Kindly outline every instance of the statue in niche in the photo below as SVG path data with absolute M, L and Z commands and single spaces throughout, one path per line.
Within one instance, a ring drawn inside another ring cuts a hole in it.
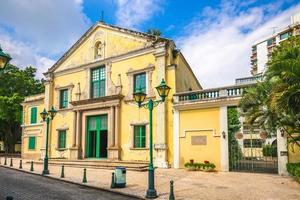
M 104 58 L 104 49 L 105 43 L 100 41 L 96 43 L 95 46 L 95 59 L 99 59 Z

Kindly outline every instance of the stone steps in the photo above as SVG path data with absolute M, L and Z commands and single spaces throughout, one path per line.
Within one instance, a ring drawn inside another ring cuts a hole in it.
M 147 171 L 148 169 L 148 164 L 147 162 L 129 161 L 119 161 L 99 160 L 88 160 L 90 159 L 84 160 L 72 160 L 56 159 L 52 159 L 50 160 L 49 161 L 49 165 L 60 165 L 64 164 L 64 166 L 74 167 L 83 168 L 103 169 L 115 169 L 115 167 L 121 166 L 126 168 L 127 170 L 134 171 Z M 43 164 L 43 161 L 33 161 L 35 165 L 36 164 Z M 27 161 L 28 164 L 31 161 Z

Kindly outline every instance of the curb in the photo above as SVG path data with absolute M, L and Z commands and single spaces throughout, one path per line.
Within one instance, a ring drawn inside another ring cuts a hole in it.
M 37 175 L 38 176 L 60 181 L 71 184 L 81 186 L 88 188 L 99 190 L 103 191 L 117 194 L 125 196 L 139 199 L 143 199 L 144 200 L 146 198 L 137 195 L 125 193 L 125 192 L 118 191 L 110 189 L 99 187 L 88 185 L 76 182 L 70 181 L 71 180 L 66 180 L 59 178 L 49 176 L 36 173 L 34 173 L 27 171 L 15 168 L 14 168 L 7 166 L 0 165 L 0 167 L 17 171 L 33 175 Z

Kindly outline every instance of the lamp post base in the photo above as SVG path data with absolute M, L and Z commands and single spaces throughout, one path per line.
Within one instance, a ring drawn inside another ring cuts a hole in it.
M 146 198 L 151 199 L 157 198 L 157 196 L 158 198 L 157 193 L 154 186 L 155 185 L 154 182 L 154 169 L 152 164 L 150 164 L 148 171 L 148 188 L 146 192 Z
M 49 175 L 49 170 L 43 170 L 42 175 Z
M 44 160 L 44 166 L 43 170 L 42 175 L 48 175 L 49 174 L 48 163 L 48 156 L 46 151 L 46 156 Z M 47 147 L 46 148 L 47 150 Z
M 154 189 L 148 189 L 146 193 L 146 198 L 150 199 L 154 199 L 158 197 L 157 194 L 156 190 Z

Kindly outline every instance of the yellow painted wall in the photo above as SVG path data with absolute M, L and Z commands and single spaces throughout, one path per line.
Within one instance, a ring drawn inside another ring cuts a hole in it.
M 44 104 L 43 101 L 36 101 L 38 102 L 33 102 L 27 105 L 23 106 L 23 112 L 24 110 L 23 116 L 23 120 L 25 125 L 30 125 L 30 116 L 31 112 L 30 112 L 32 107 L 37 107 L 37 124 L 42 123 L 42 118 L 40 116 L 40 112 L 42 112 L 44 108 Z
M 296 145 L 294 145 L 293 152 L 291 148 L 287 149 L 289 150 L 288 153 L 288 158 L 290 159 L 288 159 L 290 163 L 296 163 L 300 162 L 300 147 Z
M 26 134 L 26 135 L 22 137 L 22 156 L 23 158 L 34 159 L 39 159 L 41 156 L 41 150 L 43 143 L 43 137 L 41 133 L 32 131 L 34 132 L 29 133 L 31 134 Z M 29 137 L 31 136 L 35 136 L 36 138 L 36 144 L 35 149 L 29 150 Z
M 173 141 L 173 103 L 172 104 L 173 95 L 176 91 L 175 92 L 176 88 L 175 73 L 176 73 L 175 68 L 170 68 L 169 70 L 168 68 L 166 75 L 168 82 L 168 84 L 171 88 L 169 95 L 167 99 L 166 111 L 167 115 L 166 120 L 166 130 L 167 134 L 166 139 L 168 147 L 167 152 L 169 165 L 173 163 L 173 154 L 174 150 Z
M 72 106 L 69 102 L 68 109 L 59 109 L 59 88 L 65 87 L 67 86 L 74 85 L 73 90 L 70 89 L 68 95 L 71 95 L 70 101 L 76 101 L 76 97 L 75 93 L 77 92 L 78 83 L 80 83 L 80 87 L 82 92 L 81 97 L 82 99 L 86 99 L 88 96 L 88 92 L 86 77 L 87 79 L 87 72 L 84 70 L 81 71 L 54 77 L 53 83 L 52 98 L 53 105 L 58 111 L 55 117 L 51 122 L 50 127 L 50 138 L 49 142 L 50 150 L 50 154 L 49 152 L 50 157 L 55 158 L 69 157 L 69 153 L 68 148 L 72 147 L 73 142 L 74 126 L 73 127 L 74 121 L 74 114 L 72 111 Z M 66 150 L 58 150 L 58 129 L 66 129 Z
M 220 161 L 221 157 L 220 152 L 220 136 L 213 136 L 213 129 L 217 135 L 219 135 L 220 129 L 220 112 L 219 108 L 207 108 L 205 109 L 201 109 L 180 111 L 180 167 L 184 167 L 184 163 L 189 162 L 191 158 L 196 162 L 204 162 L 205 159 L 216 165 L 216 169 L 220 171 Z M 207 136 L 207 145 L 191 145 L 191 136 Z
M 143 160 L 141 161 L 149 160 L 149 153 L 148 149 L 143 150 L 137 149 L 132 149 L 133 139 L 133 131 L 131 123 L 142 122 L 149 122 L 149 114 L 147 109 L 143 108 L 138 108 L 134 101 L 128 102 L 122 101 L 121 106 L 121 115 L 120 120 L 121 124 L 120 133 L 121 159 L 124 160 Z M 142 69 L 147 67 L 149 63 L 155 64 L 155 58 L 151 53 L 146 55 L 140 56 L 112 64 L 112 79 L 116 84 L 118 74 L 121 74 L 123 88 L 122 89 L 122 93 L 125 97 L 129 93 L 130 97 L 132 95 L 128 87 L 129 81 L 128 77 L 126 73 L 130 68 L 135 70 Z M 155 126 L 156 118 L 156 109 L 154 109 L 153 114 L 153 135 L 154 142 L 156 138 L 156 124 Z M 155 91 L 154 87 L 156 86 L 157 79 L 156 78 L 157 75 L 155 70 L 152 75 L 152 87 Z M 149 135 L 147 135 L 146 142 L 148 148 L 149 146 Z M 149 124 L 147 127 L 147 133 L 149 134 Z
M 194 77 L 192 72 L 191 71 L 191 70 L 181 54 L 180 53 L 177 57 L 176 62 L 177 62 L 176 73 L 176 92 L 182 92 L 189 91 L 190 87 L 193 90 L 198 90 L 202 89 L 198 84 L 198 80 Z
M 125 53 L 133 50 L 138 49 L 145 47 L 147 44 L 147 40 L 140 37 L 136 37 L 123 33 L 111 30 L 104 27 L 97 27 L 83 43 L 60 65 L 59 70 L 61 70 L 69 68 L 94 61 L 94 47 L 96 42 L 100 40 L 105 41 L 106 46 L 105 49 L 105 58 L 107 58 Z
M 22 157 L 24 158 L 33 159 L 39 159 L 41 156 L 41 150 L 43 143 L 43 134 L 45 134 L 44 125 L 40 116 L 40 112 L 42 112 L 44 108 L 44 101 L 42 100 L 35 100 L 37 101 L 32 101 L 24 103 L 23 106 L 23 121 L 22 130 L 23 128 L 21 141 L 22 145 L 20 147 L 16 145 L 15 150 L 19 150 L 19 148 L 21 148 Z M 37 107 L 37 123 L 35 124 L 30 124 L 30 120 L 31 110 L 32 107 Z M 29 136 L 35 136 L 36 138 L 36 148 L 33 150 L 29 150 L 28 142 L 29 140 Z

